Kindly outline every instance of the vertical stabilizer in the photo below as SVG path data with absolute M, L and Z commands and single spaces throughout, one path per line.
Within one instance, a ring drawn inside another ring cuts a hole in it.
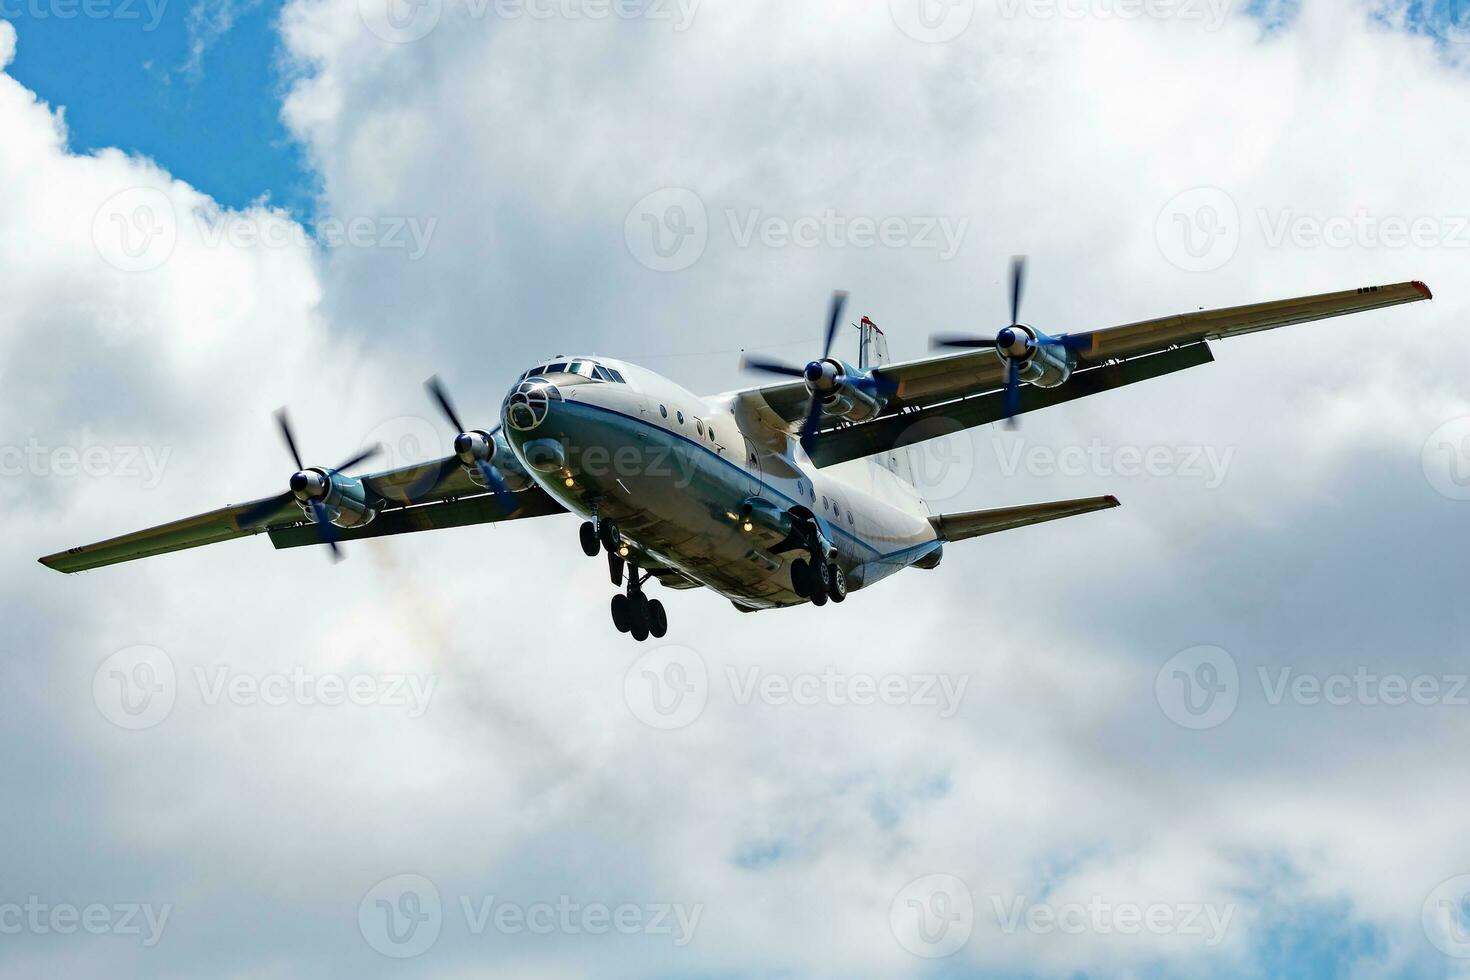
M 859 324 L 860 340 L 858 366 L 864 370 L 875 368 L 889 361 L 888 344 L 882 331 L 869 317 L 864 316 Z M 873 464 L 892 473 L 906 484 L 913 486 L 915 482 L 914 469 L 911 454 L 913 449 L 903 448 L 870 458 Z

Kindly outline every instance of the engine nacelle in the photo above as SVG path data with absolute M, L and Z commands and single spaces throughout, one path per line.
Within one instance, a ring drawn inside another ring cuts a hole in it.
M 870 374 L 831 358 L 813 364 L 820 365 L 821 371 L 814 371 L 808 366 L 806 377 L 809 390 L 821 401 L 824 416 L 858 422 L 874 418 L 882 412 L 887 400 Z
M 514 492 L 526 490 L 534 483 L 515 455 L 502 431 L 498 429 L 493 433 L 477 430 L 463 433 L 456 438 L 453 449 L 470 481 L 479 487 L 489 489 L 488 484 L 479 466 L 480 460 L 490 464 L 508 489 Z
M 1019 378 L 1023 382 L 1044 388 L 1055 388 L 1069 380 L 1075 367 L 1075 357 L 1070 349 L 1052 342 L 1033 328 L 1019 324 L 1009 330 L 1021 332 L 1011 347 L 997 347 L 997 352 L 1003 361 L 1016 361 L 1019 367 Z
M 348 476 L 334 470 L 312 468 L 298 472 L 292 477 L 291 486 L 299 506 L 308 519 L 313 519 L 311 504 L 316 501 L 324 508 L 331 523 L 344 529 L 369 524 L 377 515 L 372 496 L 360 479 Z

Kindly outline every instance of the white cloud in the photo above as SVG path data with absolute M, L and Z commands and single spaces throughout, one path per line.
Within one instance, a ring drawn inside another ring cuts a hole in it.
M 81 890 L 179 906 L 157 951 L 117 943 L 114 973 L 364 974 L 384 963 L 356 931 L 357 904 L 378 880 L 407 871 L 432 878 L 450 911 L 438 943 L 412 965 L 426 975 L 700 972 L 892 977 L 925 969 L 889 933 L 890 906 L 904 884 L 937 871 L 962 878 L 981 912 L 958 970 L 1191 976 L 1261 972 L 1273 925 L 1371 931 L 1345 954 L 1344 973 L 1452 973 L 1419 927 L 1423 898 L 1470 861 L 1453 815 L 1465 804 L 1445 747 L 1465 738 L 1464 709 L 1269 705 L 1257 671 L 1452 673 L 1458 668 L 1459 505 L 1436 494 L 1422 474 L 1421 448 L 1441 421 L 1464 412 L 1461 249 L 1269 246 L 1261 216 L 1422 218 L 1470 214 L 1454 162 L 1465 157 L 1464 78 L 1450 50 L 1318 0 L 1269 37 L 1242 14 L 1212 32 L 1190 22 L 1010 18 L 983 6 L 956 42 L 928 45 L 901 33 L 887 3 L 706 3 L 683 32 L 660 20 L 504 18 L 453 2 L 422 41 L 391 45 L 365 27 L 358 3 L 293 3 L 282 13 L 285 40 L 303 72 L 284 109 L 324 181 L 323 215 L 438 222 L 421 260 L 387 249 L 234 244 L 210 238 L 221 219 L 290 231 L 278 211 L 226 212 L 149 160 L 69 154 L 58 118 L 9 78 L 0 79 L 0 368 L 24 438 L 170 448 L 164 481 L 28 479 L 6 483 L 11 641 L 9 734 L 37 750 L 14 771 L 48 778 L 20 831 L 46 806 L 98 815 L 56 830 L 9 877 L 22 895 L 70 874 Z M 383 424 L 434 433 L 418 382 L 442 368 L 468 413 L 489 413 L 514 371 L 554 347 L 622 352 L 703 391 L 731 387 L 740 346 L 804 354 L 830 288 L 847 285 L 905 357 L 921 353 L 927 332 L 998 323 L 1006 256 L 1034 255 L 1028 318 L 1057 332 L 1207 306 L 1419 277 L 1437 288 L 1436 303 L 1217 345 L 1218 364 L 1026 419 L 1031 444 L 1233 448 L 1231 470 L 1218 490 L 1182 478 L 998 475 L 989 431 L 975 433 L 976 481 L 948 509 L 1116 491 L 1124 510 L 952 547 L 938 572 L 904 574 L 841 607 L 743 617 L 707 594 L 670 597 L 673 639 L 698 651 L 713 678 L 708 708 L 688 729 L 659 733 L 623 705 L 624 674 L 640 650 L 606 628 L 606 575 L 578 556 L 567 520 L 362 546 L 343 567 L 251 540 L 66 580 L 30 564 L 35 554 L 274 490 L 287 473 L 267 413 L 289 402 L 311 454 L 347 454 Z M 506 901 L 703 902 L 697 939 L 682 952 L 660 937 L 473 936 L 456 903 L 493 894 Z M 949 722 L 917 708 L 739 705 L 725 686 L 726 668 L 818 674 L 828 667 L 868 675 L 935 673 L 969 677 L 962 712 Z M 193 678 L 222 665 L 255 677 L 305 669 L 437 678 L 429 711 L 206 704 Z M 755 213 L 790 220 L 830 209 L 848 217 L 965 217 L 971 228 L 954 262 L 922 249 L 740 247 L 728 223 Z M 1002 931 L 990 899 L 1085 903 L 1096 896 L 1114 904 L 1201 903 L 1239 908 L 1218 948 L 1186 936 Z M 174 713 L 147 732 L 116 731 L 91 704 L 92 674 L 106 655 L 139 642 L 168 650 L 182 681 Z M 1154 703 L 1155 671 L 1176 651 L 1207 642 L 1232 651 L 1245 685 L 1236 713 L 1218 730 L 1179 730 Z M 697 192 L 711 216 L 709 248 L 686 272 L 651 273 L 625 249 L 625 219 L 637 200 L 668 185 Z M 1154 238 L 1160 210 L 1178 193 L 1203 185 L 1226 190 L 1243 221 L 1234 259 L 1206 275 L 1176 269 Z M 143 272 L 108 265 L 159 257 L 97 236 L 156 228 L 106 203 L 136 190 L 176 232 L 170 253 Z M 91 957 L 98 948 L 29 938 L 27 955 Z M 275 939 L 271 955 L 236 940 L 243 924 Z

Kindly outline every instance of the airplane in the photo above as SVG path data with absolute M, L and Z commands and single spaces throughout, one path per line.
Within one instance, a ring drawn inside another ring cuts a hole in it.
M 371 448 L 335 467 L 305 466 L 284 408 L 276 418 L 295 468 L 283 493 L 40 558 L 51 569 L 72 573 L 266 532 L 277 549 L 323 544 L 337 561 L 345 541 L 570 513 L 582 518 L 579 543 L 589 558 L 604 554 L 615 593 L 609 606 L 614 626 L 638 641 L 666 636 L 669 620 L 662 602 L 645 594 L 651 578 L 670 590 L 709 588 L 743 612 L 839 602 L 905 568 L 934 569 L 946 544 L 1120 506 L 1111 496 L 947 514 L 931 514 L 912 471 L 912 446 L 994 421 L 1011 426 L 1025 413 L 1208 363 L 1213 340 L 1434 298 L 1427 285 L 1415 281 L 1173 316 L 1114 327 L 1049 335 L 1019 320 L 1026 264 L 1019 256 L 1011 267 L 1009 324 L 990 336 L 935 336 L 930 346 L 951 352 L 890 364 L 885 335 L 867 316 L 861 320 L 856 364 L 831 355 L 847 295 L 832 297 L 821 356 L 800 367 L 747 355 L 742 366 L 781 380 L 705 398 L 652 371 L 605 356 L 559 356 L 521 373 L 502 402 L 498 426 L 472 429 L 463 423 L 443 383 L 431 377 L 427 391 L 455 432 L 449 456 L 360 477 L 346 474 L 378 451 Z

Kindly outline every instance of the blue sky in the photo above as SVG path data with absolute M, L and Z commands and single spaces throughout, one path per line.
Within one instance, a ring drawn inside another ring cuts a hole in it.
M 112 146 L 155 159 L 168 170 L 231 207 L 241 207 L 267 194 L 271 202 L 304 216 L 309 210 L 314 184 L 302 165 L 301 149 L 288 136 L 278 117 L 283 80 L 278 60 L 276 21 L 280 6 L 275 0 L 226 8 L 176 0 L 108 0 L 109 18 L 58 18 L 55 5 L 26 0 L 6 0 L 0 7 L 19 32 L 16 59 L 8 72 L 51 104 L 64 107 L 73 149 L 80 152 Z M 196 25 L 219 10 L 231 11 L 234 25 L 191 65 L 191 44 L 202 32 Z

